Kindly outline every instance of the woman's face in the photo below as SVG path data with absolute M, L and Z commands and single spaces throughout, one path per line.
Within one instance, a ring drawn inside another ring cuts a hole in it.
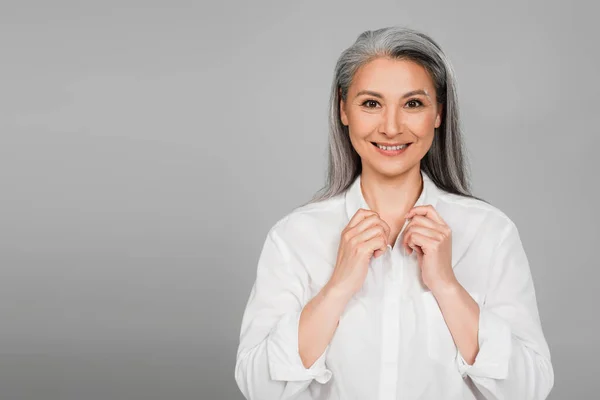
M 356 73 L 348 91 L 346 102 L 340 100 L 340 115 L 342 123 L 348 127 L 351 143 L 361 158 L 363 169 L 390 177 L 398 176 L 414 168 L 420 168 L 420 161 L 430 148 L 434 135 L 434 129 L 441 125 L 442 106 L 437 103 L 433 82 L 425 69 L 417 63 L 407 60 L 394 60 L 386 58 L 377 58 L 361 67 Z M 393 146 L 410 143 L 404 150 L 381 150 L 373 143 L 386 144 Z

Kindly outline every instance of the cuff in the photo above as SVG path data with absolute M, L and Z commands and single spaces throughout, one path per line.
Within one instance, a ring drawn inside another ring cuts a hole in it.
M 478 339 L 479 351 L 472 365 L 468 364 L 461 355 L 459 350 L 457 350 L 456 362 L 460 373 L 463 378 L 467 375 L 473 377 L 477 377 L 499 379 L 505 379 L 508 374 L 508 368 L 512 350 L 512 335 L 508 323 L 489 310 L 485 310 L 480 304 L 479 326 Z
M 280 319 L 271 333 L 267 342 L 267 348 L 268 362 L 271 379 L 281 381 L 308 381 L 314 379 L 322 384 L 326 383 L 331 379 L 332 375 L 331 371 L 326 368 L 325 359 L 330 346 L 328 345 L 320 357 L 314 363 L 310 368 L 306 368 L 303 364 L 299 354 L 298 343 L 298 329 L 301 312 L 293 312 L 285 315 Z

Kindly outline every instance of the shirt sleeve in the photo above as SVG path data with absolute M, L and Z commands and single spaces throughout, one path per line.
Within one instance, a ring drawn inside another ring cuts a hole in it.
M 263 246 L 258 263 L 256 280 L 252 288 L 243 317 L 235 370 L 235 379 L 241 391 L 247 399 L 283 399 L 292 398 L 299 399 L 310 398 L 307 389 L 313 380 L 322 383 L 328 382 L 332 375 L 325 362 L 328 346 L 311 367 L 306 369 L 301 360 L 298 348 L 298 329 L 300 316 L 307 299 L 308 278 L 302 265 L 294 265 L 288 248 L 276 231 L 277 223 L 269 232 Z
M 487 295 L 480 308 L 478 338 L 479 351 L 473 364 L 469 365 L 458 350 L 456 360 L 459 371 L 463 377 L 468 376 L 487 399 L 507 399 L 536 400 L 546 399 L 554 384 L 554 374 L 548 346 L 543 334 L 530 267 L 517 228 L 511 221 L 493 255 L 491 273 Z

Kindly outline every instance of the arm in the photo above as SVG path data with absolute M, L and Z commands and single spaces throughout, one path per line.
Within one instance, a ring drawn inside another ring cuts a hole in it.
M 339 323 L 340 317 L 349 300 L 347 295 L 337 290 L 326 285 L 304 308 L 301 314 L 299 325 L 299 342 L 298 346 L 303 365 L 307 367 L 315 363 L 321 354 L 327 350 L 332 338 Z
M 340 297 L 325 288 L 304 307 L 308 290 L 308 278 L 302 266 L 294 266 L 286 245 L 273 229 L 268 234 L 259 259 L 256 280 L 252 289 L 243 317 L 235 370 L 235 379 L 241 391 L 247 399 L 265 399 L 306 398 L 296 396 L 305 391 L 313 380 L 323 383 L 328 382 L 332 375 L 326 367 L 325 360 L 327 349 L 343 307 Z
M 548 346 L 543 335 L 532 278 L 528 261 L 515 225 L 511 221 L 496 249 L 492 259 L 493 264 L 487 295 L 481 309 L 460 284 L 452 285 L 440 290 L 437 299 L 448 326 L 457 345 L 457 366 L 462 376 L 469 376 L 487 399 L 521 399 L 541 400 L 547 397 L 554 384 L 554 374 Z
M 479 320 L 480 310 L 478 303 L 474 300 L 463 286 L 455 279 L 451 282 L 436 286 L 432 291 L 437 301 L 445 321 L 456 345 L 460 354 L 464 357 L 465 363 L 472 364 L 479 350 L 478 341 Z

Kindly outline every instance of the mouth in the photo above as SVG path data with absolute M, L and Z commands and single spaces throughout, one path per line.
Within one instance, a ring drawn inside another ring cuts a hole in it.
M 404 143 L 400 145 L 392 146 L 383 146 L 375 142 L 371 142 L 372 145 L 381 153 L 388 155 L 394 155 L 403 153 L 412 143 Z

